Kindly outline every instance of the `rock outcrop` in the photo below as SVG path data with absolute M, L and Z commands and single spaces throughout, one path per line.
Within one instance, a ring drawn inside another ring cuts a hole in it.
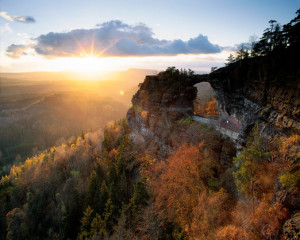
M 243 144 L 247 135 L 257 121 L 261 128 L 261 135 L 268 140 L 277 135 L 288 135 L 294 132 L 300 134 L 300 107 L 300 61 L 295 52 L 286 52 L 279 56 L 277 55 L 270 55 L 266 57 L 259 57 L 240 61 L 218 70 L 206 76 L 215 92 L 215 96 L 218 103 L 219 111 L 224 112 L 236 118 L 242 126 L 242 131 L 240 134 L 240 143 Z
M 234 144 L 237 149 L 244 146 L 247 137 L 254 125 L 258 124 L 263 141 L 267 145 L 274 136 L 288 136 L 295 133 L 300 135 L 300 67 L 299 48 L 294 48 L 281 53 L 271 54 L 264 57 L 259 57 L 242 60 L 208 74 L 204 75 L 196 75 L 180 72 L 174 68 L 170 68 L 166 71 L 154 76 L 147 76 L 132 100 L 132 107 L 127 114 L 128 124 L 133 130 L 132 136 L 138 140 L 147 144 L 155 143 L 159 145 L 160 152 L 167 155 L 172 152 L 172 148 L 176 147 L 176 141 L 181 142 L 182 131 L 193 131 L 192 129 L 178 128 L 177 121 L 189 123 L 193 120 L 193 102 L 197 95 L 197 89 L 194 85 L 201 82 L 209 82 L 214 90 L 220 115 L 226 114 L 237 122 L 241 129 Z M 297 239 L 299 232 L 299 214 L 286 222 L 282 231 L 285 239 Z M 220 150 L 220 161 L 224 165 L 230 167 L 233 151 L 229 154 Z M 276 192 L 276 194 L 286 195 L 287 190 Z M 179 136 L 175 142 L 171 138 L 177 135 Z M 295 210 L 297 204 L 292 204 Z M 282 199 L 289 199 L 287 196 Z
M 287 240 L 296 240 L 300 239 L 300 230 L 299 232 L 300 226 L 300 212 L 298 212 L 294 214 L 290 219 L 286 221 L 283 227 L 283 235 L 282 239 Z
M 197 90 L 194 86 L 194 79 L 190 76 L 177 73 L 173 71 L 167 71 L 158 74 L 157 76 L 147 76 L 145 80 L 141 85 L 137 93 L 133 96 L 132 103 L 132 107 L 127 114 L 128 124 L 134 131 L 136 135 L 140 135 L 144 141 L 150 141 L 154 139 L 163 145 L 168 145 L 169 141 L 168 137 L 172 131 L 174 131 L 173 123 L 185 117 L 193 116 L 193 100 L 196 98 Z
M 135 133 L 141 136 L 144 140 L 154 138 L 162 142 L 169 141 L 165 138 L 172 129 L 172 123 L 180 119 L 193 116 L 193 100 L 196 98 L 197 90 L 194 85 L 200 82 L 209 82 L 214 90 L 220 114 L 226 114 L 236 119 L 242 127 L 238 138 L 237 145 L 243 145 L 249 132 L 257 121 L 261 130 L 261 134 L 267 141 L 271 139 L 276 135 L 288 135 L 294 133 L 300 133 L 300 60 L 295 51 L 288 51 L 279 55 L 271 55 L 243 60 L 205 75 L 196 75 L 180 73 L 174 69 L 170 69 L 155 76 L 147 76 L 132 100 L 133 107 L 127 112 L 128 123 L 131 128 L 135 130 Z

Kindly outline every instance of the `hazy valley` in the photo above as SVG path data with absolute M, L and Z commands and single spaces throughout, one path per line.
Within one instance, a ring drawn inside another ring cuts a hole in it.
M 146 73 L 150 74 L 154 71 L 140 70 L 129 70 L 131 71 L 111 74 L 111 78 L 116 80 L 88 81 L 74 80 L 76 74 L 58 73 L 35 73 L 1 74 L 0 93 L 0 149 L 1 153 L 0 164 L 2 171 L 1 175 L 8 172 L 10 167 L 13 163 L 22 162 L 28 157 L 54 145 L 59 145 L 71 137 L 75 137 L 80 136 L 82 132 L 94 131 L 104 127 L 105 125 L 114 120 L 124 118 L 129 105 L 131 104 L 131 99 L 137 88 L 138 83 L 142 81 Z

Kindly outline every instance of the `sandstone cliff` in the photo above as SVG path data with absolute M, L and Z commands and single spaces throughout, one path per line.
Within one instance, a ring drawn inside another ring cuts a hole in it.
M 193 100 L 196 98 L 197 90 L 194 85 L 200 82 L 209 82 L 214 90 L 220 114 L 227 114 L 235 118 L 242 127 L 239 133 L 239 137 L 237 144 L 243 145 L 248 133 L 257 121 L 261 129 L 261 134 L 266 140 L 270 139 L 276 135 L 287 135 L 300 132 L 300 110 L 299 106 L 300 102 L 300 60 L 297 55 L 297 51 L 288 51 L 278 55 L 271 55 L 243 60 L 235 63 L 206 75 L 200 75 L 184 74 L 171 69 L 156 76 L 147 76 L 132 100 L 133 107 L 127 112 L 128 123 L 131 128 L 145 140 L 156 138 L 163 143 L 168 143 L 167 135 L 172 131 L 172 123 L 181 119 L 193 116 Z
M 294 132 L 300 133 L 300 125 L 299 121 L 300 115 L 300 61 L 296 51 L 288 51 L 279 55 L 272 54 L 265 57 L 259 57 L 245 60 L 235 63 L 211 73 L 206 77 L 213 87 L 219 107 L 219 111 L 227 112 L 230 115 L 235 116 L 242 125 L 242 131 L 239 139 L 243 142 L 256 121 L 260 124 L 262 137 L 269 139 L 276 135 L 288 135 Z

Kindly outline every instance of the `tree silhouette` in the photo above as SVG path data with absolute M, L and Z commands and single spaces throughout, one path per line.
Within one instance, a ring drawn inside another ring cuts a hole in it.
M 244 44 L 241 44 L 237 51 L 237 55 L 235 59 L 232 54 L 228 57 L 226 65 L 228 65 L 234 62 L 250 57 L 263 56 L 268 54 L 274 51 L 278 51 L 279 52 L 289 47 L 295 46 L 300 43 L 300 9 L 298 9 L 296 13 L 298 15 L 288 23 L 282 26 L 275 20 L 270 20 L 269 22 L 270 26 L 264 30 L 263 34 L 259 41 L 256 41 L 257 36 L 251 36 L 249 40 L 249 47 Z
M 236 60 L 241 60 L 245 59 L 249 57 L 249 52 L 246 46 L 244 45 L 246 44 L 241 44 L 238 49 L 237 54 Z
M 230 54 L 228 58 L 226 59 L 227 63 L 224 65 L 228 65 L 235 62 L 235 58 L 234 58 L 233 54 Z

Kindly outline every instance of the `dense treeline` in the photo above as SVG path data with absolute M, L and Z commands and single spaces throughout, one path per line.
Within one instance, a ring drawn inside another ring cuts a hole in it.
M 163 181 L 162 176 L 171 174 L 175 177 L 180 169 L 171 168 L 169 173 L 163 173 L 161 177 L 158 170 L 166 161 L 158 157 L 158 150 L 153 143 L 148 146 L 135 144 L 129 139 L 130 130 L 124 120 L 107 127 L 103 132 L 88 133 L 79 137 L 71 139 L 59 147 L 53 147 L 34 157 L 26 160 L 24 164 L 14 165 L 11 169 L 10 174 L 2 178 L 0 187 L 1 215 L 1 238 L 14 239 L 109 239 L 171 239 L 182 232 L 181 227 L 174 218 L 170 221 L 165 219 L 165 215 L 161 215 L 156 198 L 157 194 L 153 182 L 154 177 L 161 186 L 169 187 Z M 182 122 L 178 123 L 177 128 L 178 132 L 173 134 L 174 148 L 181 142 L 187 142 L 194 145 L 202 139 L 207 138 L 206 150 L 210 152 L 198 157 L 198 145 L 193 147 L 194 156 L 207 164 L 207 168 L 211 169 L 209 173 L 202 175 L 201 187 L 218 191 L 221 185 L 217 181 L 217 177 L 225 171 L 218 161 L 218 153 L 222 147 L 215 132 L 205 126 Z M 187 171 L 185 181 L 192 179 Z M 174 187 L 180 192 L 180 181 Z M 189 216 L 184 214 L 181 221 L 186 221 Z M 198 186 L 194 186 L 195 180 L 191 185 L 191 189 L 197 189 Z M 185 197 L 195 197 L 192 193 Z M 176 153 L 169 161 L 176 158 Z M 197 161 L 193 166 L 200 166 Z M 186 150 L 182 146 L 181 151 Z M 162 207 L 165 201 L 161 201 Z M 185 164 L 180 167 L 189 166 Z M 198 168 L 192 171 L 197 172 Z M 192 159 L 185 163 L 190 163 Z
M 26 160 L 24 164 L 13 166 L 9 175 L 2 178 L 0 187 L 1 215 L 1 238 L 16 239 L 89 239 L 95 236 L 102 236 L 111 235 L 113 229 L 122 213 L 133 214 L 139 207 L 143 205 L 148 197 L 143 181 L 138 181 L 138 175 L 136 171 L 137 161 L 135 160 L 138 155 L 128 136 L 129 130 L 124 120 L 105 129 L 103 137 L 101 132 L 89 133 L 74 139 L 58 147 L 53 147 L 34 157 Z
M 280 230 L 284 221 L 289 215 L 292 203 L 288 201 L 283 202 L 274 186 L 276 185 L 292 200 L 299 194 L 300 175 L 299 170 L 299 146 L 300 138 L 297 134 L 290 137 L 274 139 L 266 151 L 256 130 L 250 135 L 246 146 L 239 157 L 234 160 L 235 168 L 229 162 L 225 163 L 221 161 L 231 151 L 227 141 L 218 137 L 214 130 L 195 123 L 179 122 L 177 126 L 178 136 L 173 136 L 175 151 L 166 158 L 159 157 L 157 148 L 152 145 L 137 145 L 130 140 L 130 130 L 124 120 L 107 127 L 103 132 L 89 133 L 73 139 L 58 147 L 51 148 L 37 156 L 26 160 L 24 164 L 12 167 L 9 175 L 2 178 L 0 187 L 1 215 L 1 238 L 6 239 L 232 239 L 272 239 L 280 237 Z M 239 189 L 239 195 L 234 190 L 235 186 Z
M 275 20 L 269 20 L 270 27 L 264 30 L 262 37 L 257 41 L 255 36 L 250 37 L 250 42 L 246 44 L 241 44 L 235 56 L 231 54 L 230 55 L 227 60 L 227 65 L 243 59 L 246 59 L 250 57 L 264 56 L 270 54 L 271 52 L 279 54 L 287 48 L 291 48 L 298 47 L 300 43 L 300 9 L 296 11 L 297 16 L 288 23 L 282 26 Z

